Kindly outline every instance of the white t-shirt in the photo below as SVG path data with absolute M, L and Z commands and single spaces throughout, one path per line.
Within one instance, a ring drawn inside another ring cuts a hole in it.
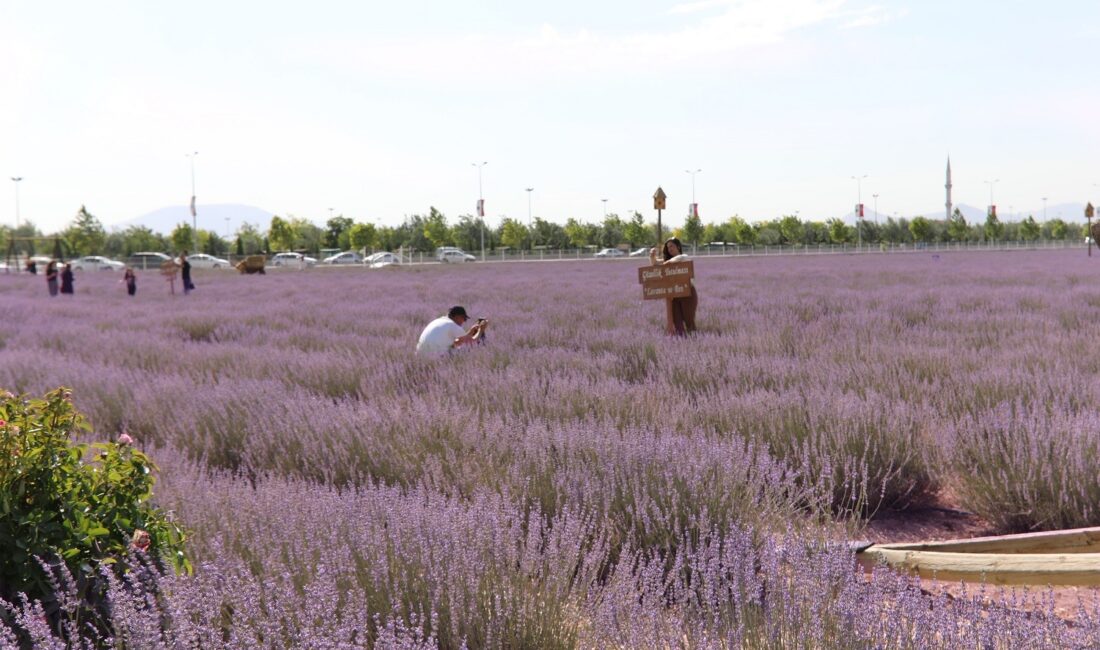
M 445 315 L 429 323 L 420 335 L 416 348 L 416 354 L 424 356 L 441 356 L 447 353 L 452 347 L 455 339 L 467 334 L 464 328 Z
M 681 253 L 665 261 L 665 263 L 681 262 L 686 261 L 690 259 L 687 254 Z M 694 288 L 695 285 L 695 281 L 694 277 L 689 281 Z

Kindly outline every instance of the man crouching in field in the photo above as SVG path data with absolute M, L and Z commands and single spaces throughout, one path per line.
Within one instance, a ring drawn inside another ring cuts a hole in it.
M 488 321 L 484 319 L 478 319 L 477 323 L 467 331 L 463 326 L 469 320 L 465 310 L 462 306 L 453 306 L 446 316 L 437 318 L 428 324 L 420 335 L 416 349 L 417 356 L 436 357 L 445 355 L 453 349 L 481 340 L 488 325 Z

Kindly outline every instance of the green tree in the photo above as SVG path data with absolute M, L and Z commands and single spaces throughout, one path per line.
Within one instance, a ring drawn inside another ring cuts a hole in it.
M 580 222 L 577 219 L 570 217 L 565 224 L 564 229 L 571 245 L 579 248 L 587 246 L 594 241 L 598 230 L 596 226 Z
M 172 246 L 172 252 L 177 253 L 186 250 L 191 251 L 193 248 L 194 236 L 194 232 L 190 224 L 181 221 L 173 230 L 169 236 L 169 241 Z
M 968 238 L 969 232 L 969 227 L 964 216 L 958 208 L 956 208 L 947 223 L 947 235 L 950 240 L 955 241 L 964 241 Z
M 476 218 L 469 214 L 459 216 L 457 223 L 451 229 L 451 241 L 458 247 L 466 251 L 479 251 L 481 247 L 481 241 L 483 230 L 485 233 L 487 246 L 491 241 L 490 231 L 481 218 Z
M 1068 232 L 1068 226 L 1066 222 L 1059 218 L 1048 221 L 1047 224 L 1049 227 L 1052 239 L 1059 240 L 1063 240 L 1067 238 Z
M 164 238 L 147 227 L 134 225 L 127 228 L 121 232 L 123 239 L 122 254 L 128 256 L 138 252 L 150 251 L 154 252 L 167 250 L 168 244 Z
M 292 249 L 297 250 L 303 250 L 309 252 L 316 252 L 320 250 L 325 234 L 324 230 L 308 219 L 299 217 L 295 217 L 288 215 L 290 219 L 290 226 L 292 227 L 294 235 Z
M 704 226 L 700 218 L 692 210 L 686 218 L 682 230 L 684 242 L 693 246 L 697 246 L 703 242 Z
M 101 222 L 82 205 L 69 227 L 64 231 L 63 236 L 71 252 L 75 256 L 97 254 L 102 252 L 107 239 L 106 232 Z
M 653 235 L 654 231 L 645 224 L 643 215 L 635 210 L 625 224 L 624 231 L 624 235 L 627 241 L 632 248 L 636 246 L 649 244 L 653 242 Z
M 598 236 L 598 243 L 605 247 L 615 247 L 625 241 L 625 224 L 617 214 L 612 213 L 605 216 Z
M 276 215 L 272 217 L 267 234 L 268 239 L 273 249 L 277 251 L 288 251 L 293 249 L 295 245 L 297 235 L 291 222 Z
M 528 232 L 526 227 L 518 221 L 510 218 L 504 218 L 500 227 L 500 242 L 505 246 L 514 249 L 522 249 L 527 247 L 528 239 Z
M 851 229 L 841 218 L 835 217 L 827 222 L 829 241 L 834 244 L 843 244 L 851 241 Z
M 341 250 L 347 250 L 350 246 L 348 231 L 353 226 L 354 222 L 351 218 L 340 216 L 331 217 L 326 223 L 323 240 L 324 246 L 330 248 L 338 248 Z
M 910 221 L 909 228 L 912 237 L 915 242 L 929 242 L 933 237 L 933 224 L 929 220 L 922 216 L 917 216 Z
M 532 245 L 555 249 L 562 249 L 568 247 L 569 241 L 564 229 L 561 225 L 535 217 L 531 231 Z
M 423 234 L 433 248 L 438 248 L 444 246 L 452 245 L 452 240 L 451 233 L 444 215 L 434 207 L 430 207 L 430 211 L 429 215 L 423 222 Z
M 245 222 L 237 229 L 238 249 L 238 255 L 251 255 L 263 252 L 268 252 L 264 236 L 256 225 Z
M 802 242 L 804 234 L 804 226 L 797 216 L 793 215 L 786 215 L 781 218 L 777 224 L 781 239 L 781 243 L 789 245 L 797 244 Z
M 350 247 L 356 250 L 362 250 L 367 251 L 371 250 L 376 246 L 377 240 L 377 229 L 373 224 L 356 222 L 350 227 L 347 232 Z
M 1003 238 L 1004 230 L 1004 226 L 997 217 L 991 210 L 987 215 L 987 216 L 984 226 L 984 234 L 986 239 L 995 241 Z
M 732 241 L 740 245 L 750 246 L 756 244 L 757 232 L 753 226 L 738 216 L 732 216 L 726 224 L 727 240 Z

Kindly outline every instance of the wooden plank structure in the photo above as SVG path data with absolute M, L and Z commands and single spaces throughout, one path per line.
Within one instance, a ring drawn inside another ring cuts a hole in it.
M 884 563 L 893 568 L 940 581 L 961 581 L 999 585 L 1100 586 L 1100 527 L 944 541 L 871 545 L 858 552 L 857 558 L 862 566 L 869 568 Z
M 266 257 L 263 255 L 250 255 L 243 260 L 237 263 L 234 267 L 242 274 L 265 274 L 265 269 Z

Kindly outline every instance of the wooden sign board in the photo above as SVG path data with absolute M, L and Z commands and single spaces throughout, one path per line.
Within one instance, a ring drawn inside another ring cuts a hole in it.
M 643 289 L 643 300 L 669 299 L 687 297 L 691 295 L 691 281 L 694 277 L 693 262 L 689 260 L 669 264 L 643 267 L 638 269 L 638 277 Z
M 1094 217 L 1095 213 L 1095 209 L 1091 202 L 1087 204 L 1085 210 L 1085 214 L 1086 218 L 1090 219 Z

